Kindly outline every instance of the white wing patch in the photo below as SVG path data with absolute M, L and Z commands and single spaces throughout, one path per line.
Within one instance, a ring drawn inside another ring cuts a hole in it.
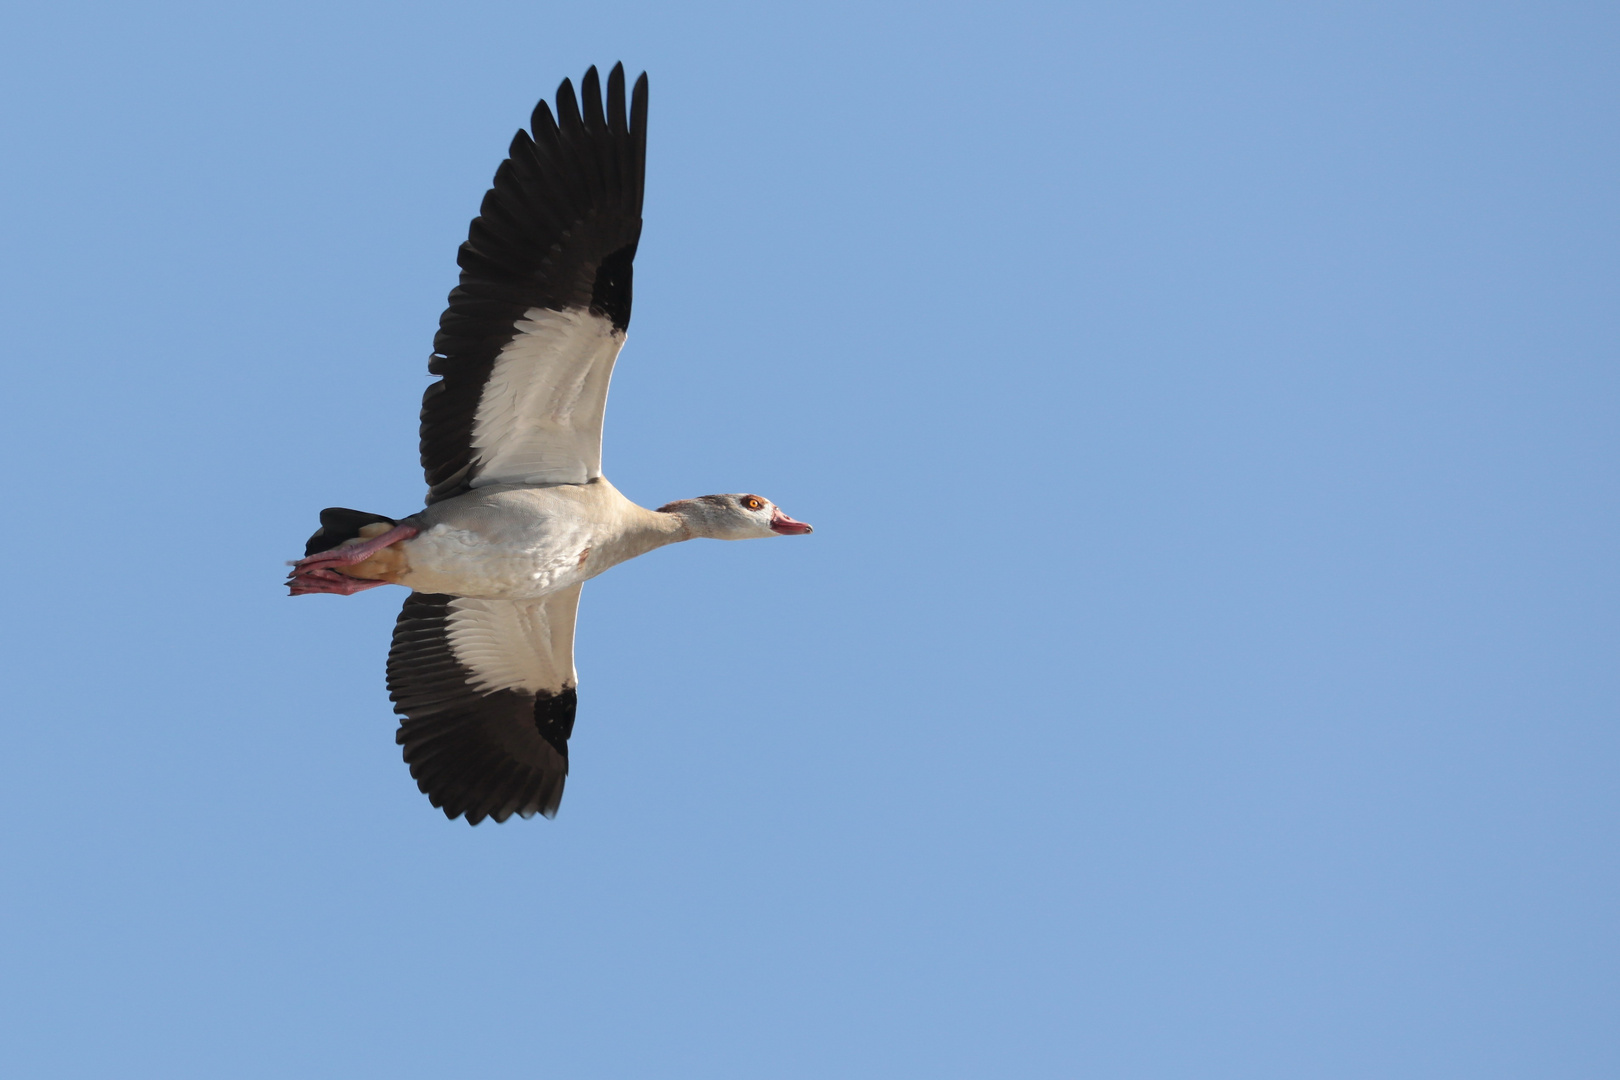
M 485 694 L 502 689 L 557 693 L 578 683 L 573 662 L 573 637 L 581 585 L 575 585 L 533 601 L 515 601 L 457 598 L 448 605 L 447 632 L 450 649 L 458 661 L 472 673 L 471 687 Z
M 625 336 L 606 319 L 582 310 L 558 311 L 532 307 L 514 326 L 519 332 L 499 353 L 480 400 L 471 439 L 476 461 L 474 488 L 500 483 L 549 484 L 582 484 L 601 475 L 601 436 L 606 399 L 613 366 Z

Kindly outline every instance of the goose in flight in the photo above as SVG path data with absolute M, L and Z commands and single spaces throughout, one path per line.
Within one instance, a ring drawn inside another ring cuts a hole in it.
M 428 488 L 425 509 L 402 519 L 340 508 L 327 508 L 288 580 L 291 594 L 349 594 L 391 583 L 411 589 L 395 626 L 386 681 L 400 723 L 396 738 L 420 790 L 451 819 L 554 816 L 562 795 L 577 704 L 572 638 L 582 583 L 621 562 L 668 544 L 699 537 L 730 540 L 810 533 L 811 529 L 755 494 L 712 494 L 645 510 L 619 493 L 601 473 L 601 437 L 608 384 L 631 317 L 633 261 L 642 227 L 648 81 L 643 73 L 627 97 L 622 63 L 607 76 L 605 104 L 596 68 L 586 71 L 578 97 L 567 79 L 556 92 L 556 116 L 542 99 L 527 131 L 517 132 L 459 252 L 460 280 L 439 323 L 421 413 L 420 450 Z

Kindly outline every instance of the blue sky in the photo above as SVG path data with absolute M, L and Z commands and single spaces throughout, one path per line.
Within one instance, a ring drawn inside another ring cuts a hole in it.
M 9 395 L 5 753 L 0 756 L 0 1065 L 22 1077 L 614 1077 L 1583 1078 L 1617 1073 L 1616 717 L 1617 30 L 1602 4 L 107 5 L 62 3 L 0 14 L 0 261 Z M 618 60 L 651 74 L 651 140 L 634 322 L 608 410 L 607 475 L 644 505 L 715 491 L 759 491 L 818 529 L 796 542 L 680 545 L 616 569 L 584 591 L 572 776 L 559 818 L 469 828 L 430 809 L 399 760 L 381 669 L 400 591 L 287 600 L 278 580 L 327 504 L 401 515 L 421 505 L 414 417 L 457 246 L 511 134 L 560 79 Z

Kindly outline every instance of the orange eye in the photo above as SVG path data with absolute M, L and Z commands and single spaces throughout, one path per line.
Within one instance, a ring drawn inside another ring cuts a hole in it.
M 747 496 L 742 501 L 746 509 L 753 511 L 757 511 L 763 507 L 763 501 L 756 497 L 752 496 Z

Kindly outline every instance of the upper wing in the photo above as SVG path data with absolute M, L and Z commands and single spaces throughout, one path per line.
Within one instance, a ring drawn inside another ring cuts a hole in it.
M 595 67 L 582 79 L 583 112 L 567 79 L 558 87 L 556 119 L 542 100 L 531 117 L 532 134 L 518 131 L 457 257 L 462 274 L 442 317 L 428 371 L 443 377 L 425 392 L 421 416 L 421 454 L 431 503 L 489 483 L 583 483 L 599 475 L 602 419 L 610 375 L 631 315 L 633 260 L 641 232 L 647 109 L 647 75 L 635 81 L 627 115 L 622 63 L 608 77 L 606 113 Z
M 516 602 L 413 593 L 406 601 L 397 622 L 388 661 L 388 687 L 401 721 L 396 738 L 420 790 L 451 819 L 463 814 L 470 825 L 491 816 L 500 823 L 513 814 L 555 816 L 568 770 L 567 742 L 574 724 L 577 681 L 573 664 L 573 634 L 581 586 L 577 585 L 534 601 Z

